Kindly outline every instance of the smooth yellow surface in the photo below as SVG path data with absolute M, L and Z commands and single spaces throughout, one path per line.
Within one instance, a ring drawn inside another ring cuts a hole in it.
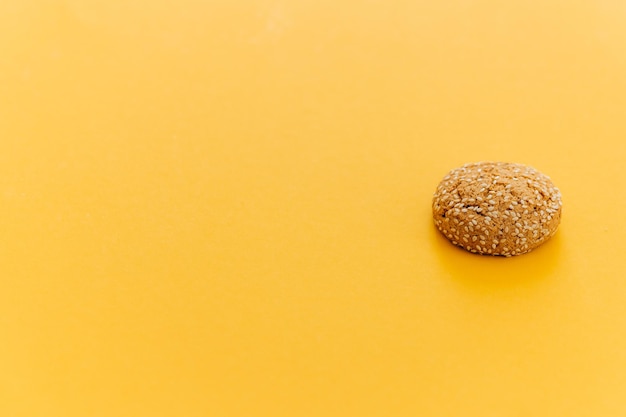
M 623 1 L 530 1 L 144 0 L 25 0 L 0 3 L 0 417 L 257 417 L 626 416 L 626 190 L 626 7 Z M 551 176 L 564 195 L 563 221 L 557 237 L 535 252 L 512 260 L 477 257 L 455 249 L 437 234 L 430 220 L 430 198 L 440 178 L 452 167 L 475 160 L 505 160 L 531 164 Z

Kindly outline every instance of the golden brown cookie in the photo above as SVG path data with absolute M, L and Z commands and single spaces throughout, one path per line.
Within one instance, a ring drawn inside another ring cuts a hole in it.
M 555 234 L 560 221 L 562 204 L 560 193 L 549 177 L 528 166 L 519 164 L 498 162 L 481 162 L 467 164 L 448 173 L 437 187 L 432 204 L 434 222 L 439 231 L 454 244 L 474 253 L 491 255 L 510 256 L 527 253 L 543 243 Z

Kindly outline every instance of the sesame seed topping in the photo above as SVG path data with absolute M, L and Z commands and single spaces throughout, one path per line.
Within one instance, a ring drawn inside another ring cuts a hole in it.
M 477 253 L 509 256 L 529 252 L 554 234 L 560 220 L 562 203 L 560 191 L 553 185 L 548 177 L 529 167 L 515 164 L 484 162 L 468 164 L 449 172 L 438 186 L 434 194 L 432 206 L 435 224 L 440 231 L 456 245 L 460 241 L 464 242 L 461 246 L 471 252 Z M 508 247 L 496 251 L 498 245 L 506 243 Z M 490 241 L 488 236 L 498 236 Z

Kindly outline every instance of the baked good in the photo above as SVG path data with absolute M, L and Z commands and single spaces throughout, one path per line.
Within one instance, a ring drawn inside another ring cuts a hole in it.
M 437 187 L 432 203 L 433 219 L 438 230 L 454 244 L 474 253 L 509 257 L 526 253 L 537 247 L 554 235 L 560 222 L 562 206 L 561 193 L 548 177 L 531 167 L 519 164 L 500 162 L 479 162 L 464 165 L 449 172 Z

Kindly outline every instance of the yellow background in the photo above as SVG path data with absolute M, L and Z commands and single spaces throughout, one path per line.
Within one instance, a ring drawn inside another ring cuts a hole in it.
M 4 0 L 0 6 L 0 415 L 8 417 L 386 416 L 626 416 L 625 160 L 626 147 L 626 4 L 618 0 L 561 1 L 291 0 L 112 0 Z M 564 195 L 563 221 L 558 236 L 534 253 L 510 260 L 475 256 L 456 249 L 437 235 L 430 219 L 430 198 L 439 180 L 452 167 L 475 160 L 505 160 L 531 164 L 551 176 Z

